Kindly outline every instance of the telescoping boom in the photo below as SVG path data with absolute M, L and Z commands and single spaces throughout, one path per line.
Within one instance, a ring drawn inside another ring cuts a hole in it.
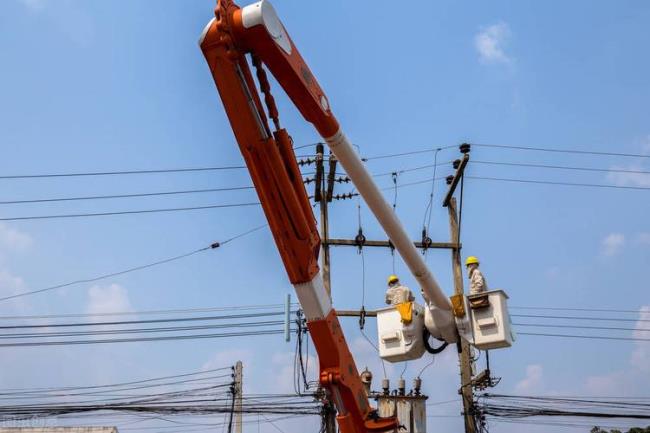
M 210 68 L 226 112 L 255 187 L 290 280 L 293 285 L 308 322 L 308 327 L 319 357 L 320 383 L 337 407 L 339 428 L 342 433 L 359 433 L 375 431 L 394 431 L 398 426 L 395 418 L 380 418 L 370 406 L 329 296 L 324 288 L 318 264 L 320 241 L 315 220 L 296 160 L 289 134 L 281 126 L 264 67 L 270 71 L 306 120 L 312 124 L 327 143 L 419 283 L 432 311 L 432 317 L 441 333 L 438 337 L 450 342 L 456 341 L 457 333 L 449 302 L 409 239 L 404 229 L 349 142 L 332 112 L 329 100 L 306 64 L 269 2 L 265 0 L 241 8 L 230 0 L 218 0 L 215 15 L 203 31 L 199 43 Z M 264 101 L 258 92 L 246 55 L 250 55 Z M 273 130 L 269 125 L 269 117 L 273 124 Z

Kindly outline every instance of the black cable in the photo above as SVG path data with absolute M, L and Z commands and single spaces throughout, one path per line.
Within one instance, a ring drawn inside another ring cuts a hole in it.
M 650 332 L 650 328 L 635 328 L 613 327 L 587 326 L 575 325 L 563 325 L 541 324 L 519 323 L 511 323 L 516 326 L 531 327 L 561 328 L 580 329 L 608 330 L 627 331 L 631 331 Z
M 650 338 L 621 337 L 595 336 L 576 335 L 558 334 L 538 333 L 534 333 L 518 332 L 517 335 L 537 336 L 548 337 L 566 338 L 585 339 L 609 340 L 622 341 L 644 341 L 646 342 L 650 341 Z
M 0 316 L 0 320 L 48 319 L 59 318 L 101 317 L 110 316 L 129 316 L 150 315 L 154 314 L 159 315 L 185 313 L 201 313 L 225 311 L 240 310 L 275 310 L 279 309 L 284 310 L 285 304 L 261 304 L 259 305 L 245 305 L 218 307 L 176 309 L 160 310 L 150 310 L 128 311 L 116 312 L 94 313 L 77 313 L 63 314 L 41 315 L 28 315 L 6 316 Z M 295 303 L 292 303 L 292 308 L 299 305 Z
M 562 182 L 550 181 L 527 179 L 505 178 L 478 176 L 467 176 L 467 178 L 474 179 L 506 182 L 553 185 L 560 186 L 591 187 L 598 188 L 620 189 L 639 190 L 650 190 L 650 187 L 630 186 L 603 184 L 581 183 Z
M 88 336 L 109 335 L 132 334 L 160 333 L 167 332 L 177 332 L 195 330 L 222 329 L 231 328 L 242 328 L 276 326 L 283 325 L 283 320 L 272 321 L 251 322 L 237 323 L 216 324 L 183 326 L 145 328 L 96 330 L 86 331 L 61 331 L 53 332 L 0 334 L 0 341 L 5 340 L 29 338 L 51 338 L 55 337 Z
M 437 167 L 438 166 L 437 159 L 438 154 L 441 149 L 437 148 L 435 151 L 434 156 L 433 171 L 431 181 L 431 190 L 429 196 L 429 200 L 427 206 L 425 210 L 423 222 L 423 226 L 426 230 L 427 235 L 429 233 L 431 220 L 433 212 L 433 202 L 435 187 L 435 183 Z
M 38 392 L 61 391 L 88 389 L 109 388 L 117 388 L 137 384 L 147 383 L 164 380 L 201 375 L 209 373 L 231 369 L 231 366 L 205 370 L 205 371 L 186 373 L 168 376 L 164 376 L 135 381 L 123 382 L 105 385 L 81 386 L 64 386 L 60 387 L 38 388 L 3 388 L 0 395 L 6 395 L 8 391 L 19 391 L 22 393 Z
M 574 149 L 567 149 L 549 148 L 539 147 L 517 146 L 493 144 L 477 143 L 471 143 L 472 146 L 476 146 L 494 148 L 498 148 L 518 150 L 540 151 L 545 152 L 560 153 L 583 154 L 589 155 L 608 156 L 632 157 L 639 158 L 650 158 L 650 155 L 644 154 L 617 153 L 615 152 L 589 151 Z
M 363 161 L 368 161 L 382 159 L 398 157 L 415 155 L 433 152 L 438 148 L 430 148 L 428 149 L 417 150 L 411 151 L 398 153 L 377 155 L 373 156 L 367 157 L 362 158 Z M 445 146 L 439 147 L 440 150 L 444 150 L 458 147 L 455 145 Z
M 26 204 L 55 202 L 76 201 L 93 200 L 110 199 L 133 198 L 175 195 L 202 193 L 249 190 L 255 188 L 252 186 L 242 186 L 240 187 L 234 187 L 214 188 L 185 190 L 167 191 L 144 193 L 122 194 L 91 196 L 65 197 L 22 200 L 4 201 L 0 201 L 0 205 Z
M 640 319 L 618 318 L 593 317 L 577 316 L 556 316 L 542 315 L 520 314 L 510 314 L 511 317 L 533 318 L 556 319 L 577 320 L 600 321 L 607 321 L 630 322 L 650 322 L 650 319 Z
M 212 167 L 176 168 L 172 169 L 135 170 L 131 170 L 94 172 L 60 173 L 37 174 L 29 175 L 4 175 L 0 176 L 0 179 L 23 179 L 46 178 L 69 177 L 100 176 L 123 175 L 150 174 L 163 173 L 186 172 L 215 171 L 245 169 L 247 166 L 214 166 Z
M 93 282 L 112 277 L 157 266 L 182 259 L 208 250 L 217 248 L 220 246 L 228 243 L 267 226 L 261 225 L 240 234 L 234 236 L 220 243 L 216 242 L 204 247 L 179 255 L 154 262 L 99 276 L 77 280 L 44 288 L 20 293 L 0 298 L 0 302 L 21 297 L 35 294 L 53 290 L 78 284 Z
M 51 341 L 41 342 L 0 343 L 0 347 L 33 347 L 48 346 L 71 345 L 84 345 L 99 344 L 120 343 L 143 342 L 168 341 L 198 339 L 209 339 L 269 335 L 278 335 L 284 333 L 284 329 L 276 330 L 261 330 L 248 332 L 212 334 L 195 334 L 176 336 L 148 337 L 126 338 L 104 339 L 78 340 Z
M 598 312 L 621 313 L 632 313 L 639 314 L 644 312 L 639 309 L 635 310 L 627 309 L 615 309 L 593 308 L 580 308 L 558 307 L 547 307 L 525 306 L 509 306 L 509 309 L 532 310 L 538 310 L 561 311 L 570 311 L 593 312 Z
M 50 328 L 83 327 L 92 327 L 97 326 L 104 327 L 108 326 L 142 324 L 165 323 L 187 322 L 192 321 L 207 321 L 231 319 L 267 317 L 272 316 L 281 316 L 286 313 L 277 311 L 279 312 L 265 312 L 257 313 L 235 314 L 216 316 L 184 317 L 168 319 L 154 319 L 132 320 L 117 321 L 91 322 L 61 323 L 26 325 L 18 325 L 0 326 L 0 330 L 11 329 L 27 329 Z
M 32 220 L 55 219 L 89 217 L 111 216 L 137 214 L 157 213 L 200 210 L 222 208 L 230 208 L 256 206 L 261 204 L 258 202 L 249 202 L 247 203 L 239 203 L 201 206 L 174 208 L 148 209 L 140 210 L 124 211 L 89 213 L 67 214 L 30 216 L 12 217 L 8 217 L 0 218 L 0 221 L 17 221 Z
M 482 161 L 472 160 L 472 164 L 498 165 L 503 166 L 515 166 L 519 167 L 542 168 L 548 169 L 571 170 L 579 171 L 600 172 L 626 173 L 637 174 L 650 174 L 650 171 L 634 170 L 627 169 L 607 168 L 582 167 L 544 164 L 520 163 L 489 161 Z

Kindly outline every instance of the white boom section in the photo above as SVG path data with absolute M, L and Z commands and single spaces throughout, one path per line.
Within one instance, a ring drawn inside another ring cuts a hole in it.
M 328 138 L 324 137 L 330 148 L 375 216 L 413 275 L 419 283 L 426 301 L 439 309 L 438 313 L 444 317 L 444 329 L 439 329 L 447 341 L 455 341 L 455 326 L 451 311 L 451 305 L 449 300 L 443 292 L 426 265 L 421 255 L 417 250 L 407 234 L 392 208 L 387 202 L 344 133 L 340 129 L 337 134 Z

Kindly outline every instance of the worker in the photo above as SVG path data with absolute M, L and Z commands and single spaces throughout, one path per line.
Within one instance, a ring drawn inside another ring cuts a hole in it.
M 387 305 L 396 305 L 408 302 L 414 301 L 414 297 L 411 290 L 407 287 L 400 284 L 399 278 L 395 275 L 390 275 L 387 282 L 388 286 L 385 299 Z
M 477 257 L 473 256 L 469 256 L 466 260 L 466 265 L 468 273 L 468 277 L 470 281 L 470 295 L 486 292 L 488 288 L 486 280 L 479 268 L 479 261 Z

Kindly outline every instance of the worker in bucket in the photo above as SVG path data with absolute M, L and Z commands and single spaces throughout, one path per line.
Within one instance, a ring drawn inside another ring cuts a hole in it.
M 399 278 L 395 275 L 390 275 L 387 282 L 388 286 L 385 299 L 387 305 L 396 305 L 400 304 L 414 301 L 414 297 L 411 290 L 407 287 L 400 284 Z
M 468 277 L 470 281 L 470 295 L 486 292 L 488 288 L 486 280 L 479 268 L 479 261 L 477 257 L 473 256 L 469 256 L 466 260 L 465 264 L 467 268 L 468 273 Z

